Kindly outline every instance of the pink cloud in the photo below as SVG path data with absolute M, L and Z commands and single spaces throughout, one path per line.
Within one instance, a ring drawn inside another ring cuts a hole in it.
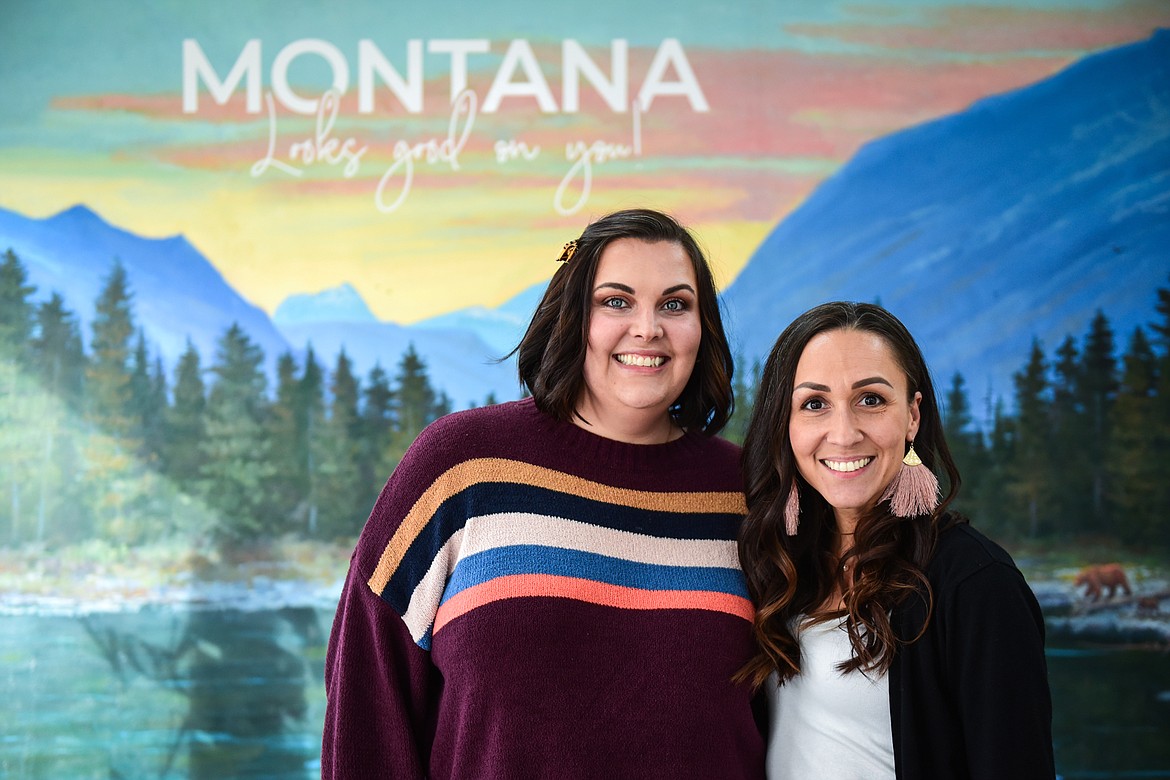
M 805 34 L 884 37 L 904 47 L 913 36 L 955 49 L 1000 46 L 1001 56 L 975 60 L 947 60 L 775 51 L 736 51 L 688 49 L 688 58 L 710 104 L 710 112 L 697 115 L 682 96 L 659 97 L 642 120 L 643 170 L 601 165 L 595 173 L 596 186 L 632 190 L 659 186 L 666 170 L 672 187 L 702 193 L 716 190 L 732 194 L 718 205 L 696 205 L 705 219 L 707 209 L 730 216 L 766 219 L 781 215 L 809 194 L 827 170 L 848 160 L 863 143 L 913 125 L 963 110 L 980 98 L 1022 87 L 1052 75 L 1075 60 L 1076 54 L 1045 57 L 1009 54 L 1002 35 L 1030 48 L 1062 40 L 1062 49 L 1144 38 L 1157 7 L 1139 2 L 1111 21 L 1099 13 L 942 9 L 927 16 L 933 27 L 802 27 Z M 529 100 L 507 100 L 497 114 L 479 116 L 460 175 L 445 175 L 439 167 L 421 171 L 418 185 L 430 188 L 481 186 L 549 189 L 565 173 L 564 145 L 578 140 L 631 144 L 631 115 L 612 113 L 591 90 L 585 89 L 581 113 L 571 117 L 542 115 Z M 402 116 L 359 116 L 353 91 L 342 100 L 343 128 L 334 133 L 368 147 L 359 178 L 345 179 L 337 172 L 318 172 L 278 184 L 301 191 L 370 192 L 371 181 L 389 166 L 394 141 L 443 136 L 446 132 L 446 82 L 427 85 L 427 114 L 402 122 Z M 246 170 L 265 154 L 266 140 L 174 144 L 123 152 L 198 170 Z M 53 106 L 63 110 L 134 113 L 167 121 L 184 121 L 178 94 L 106 95 L 57 97 Z M 499 138 L 515 138 L 545 150 L 539 165 L 499 167 L 492 160 L 491 143 Z M 697 171 L 670 161 L 680 157 L 704 159 L 813 160 L 818 170 L 793 174 L 775 166 L 714 165 Z M 263 122 L 265 118 L 245 113 L 242 94 L 222 106 L 203 100 L 197 118 L 201 122 Z M 281 118 L 280 141 L 284 146 L 311 131 L 312 119 Z M 635 94 L 653 51 L 631 51 L 631 92 Z M 556 62 L 554 54 L 543 52 L 541 62 Z M 559 75 L 549 73 L 549 85 L 559 84 Z
M 838 23 L 785 25 L 786 31 L 806 36 L 895 49 L 917 49 L 974 54 L 1016 54 L 1029 51 L 1091 51 L 1114 46 L 1149 36 L 1156 28 L 1170 25 L 1170 11 L 1161 0 L 1137 0 L 1106 9 L 1034 9 L 979 6 L 923 9 L 920 24 L 842 24 Z M 876 13 L 873 8 L 867 8 L 865 14 L 872 19 Z M 890 17 L 901 11 L 891 8 Z

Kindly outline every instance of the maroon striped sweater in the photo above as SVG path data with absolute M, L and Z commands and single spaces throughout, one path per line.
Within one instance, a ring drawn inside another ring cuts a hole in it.
M 540 413 L 530 399 L 445 416 L 420 434 L 380 495 L 354 552 L 331 635 L 325 670 L 328 699 L 322 754 L 322 776 L 326 778 L 617 778 L 763 778 L 763 741 L 752 716 L 749 691 L 729 680 L 752 654 L 751 610 L 736 553 L 735 538 L 744 509 L 737 446 L 693 432 L 664 445 L 634 445 L 608 440 Z

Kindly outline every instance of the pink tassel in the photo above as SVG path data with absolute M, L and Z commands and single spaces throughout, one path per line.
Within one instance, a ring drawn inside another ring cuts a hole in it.
M 913 517 L 932 513 L 938 505 L 940 492 L 938 480 L 930 469 L 925 466 L 915 452 L 912 443 L 910 449 L 903 460 L 903 464 L 879 500 L 889 500 L 894 515 L 904 518 Z
M 800 508 L 798 491 L 794 479 L 784 509 L 785 529 L 788 536 L 795 536 L 798 528 Z

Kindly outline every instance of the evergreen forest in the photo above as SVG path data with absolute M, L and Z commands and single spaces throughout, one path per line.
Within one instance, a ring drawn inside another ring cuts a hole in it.
M 116 259 L 105 278 L 88 334 L 57 292 L 37 303 L 22 260 L 10 248 L 0 259 L 0 546 L 41 545 L 48 548 L 96 539 L 128 546 L 164 539 L 232 546 L 287 536 L 352 545 L 384 481 L 423 426 L 451 410 L 450 399 L 431 386 L 423 359 L 410 347 L 390 369 L 377 365 L 360 378 L 345 353 L 318 357 L 309 346 L 300 362 L 289 352 L 276 357 L 275 387 L 270 387 L 263 352 L 236 323 L 220 334 L 214 356 L 201 355 L 189 342 L 169 376 L 135 319 L 132 281 Z M 948 439 L 964 479 L 956 507 L 987 533 L 1003 541 L 1054 540 L 1091 544 L 1105 537 L 1146 549 L 1170 545 L 1170 480 L 1158 454 L 1170 451 L 1170 287 L 1152 291 L 1155 320 L 1129 334 L 1114 334 L 1106 313 L 1098 310 L 1080 337 L 1070 334 L 1051 352 L 1035 341 L 1014 376 L 1014 398 L 985 401 L 987 412 L 976 415 L 962 374 L 938 381 Z M 741 442 L 760 368 L 740 363 L 735 381 L 736 411 L 722 435 Z

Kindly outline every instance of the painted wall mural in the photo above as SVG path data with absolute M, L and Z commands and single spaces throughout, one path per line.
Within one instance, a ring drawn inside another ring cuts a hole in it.
M 837 297 L 881 302 L 919 337 L 946 401 L 949 431 L 965 475 L 962 509 L 1015 553 L 1047 611 L 1061 776 L 1170 776 L 1170 665 L 1170 490 L 1161 461 L 1170 433 L 1170 7 L 1159 0 L 830 0 L 814 3 L 591 2 L 389 3 L 366 0 L 140 3 L 12 0 L 0 13 L 0 543 L 0 655 L 5 661 L 0 773 L 7 777 L 313 776 L 318 758 L 324 643 L 350 547 L 382 483 L 420 427 L 444 412 L 519 397 L 512 350 L 567 242 L 597 215 L 642 204 L 670 212 L 696 231 L 712 258 L 737 356 L 738 414 L 725 435 L 741 436 L 756 365 L 792 316 Z M 1086 565 L 1119 563 L 1127 586 L 1093 594 Z

